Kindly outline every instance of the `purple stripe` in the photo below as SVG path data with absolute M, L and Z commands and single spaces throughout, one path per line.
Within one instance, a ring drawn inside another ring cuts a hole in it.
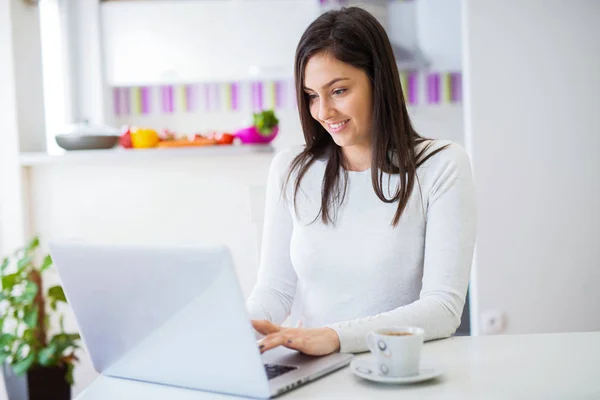
M 408 88 L 407 88 L 409 104 L 413 105 L 417 104 L 418 99 L 417 95 L 416 80 L 416 74 L 412 72 L 408 74 L 407 80 L 408 84 Z
M 251 106 L 253 111 L 256 112 L 257 110 L 257 86 L 256 82 L 252 82 L 251 85 Z
M 141 93 L 141 108 L 142 114 L 148 114 L 150 111 L 150 109 L 149 88 L 147 87 L 143 87 L 140 89 Z
M 455 102 L 461 102 L 462 100 L 462 74 L 459 72 L 452 74 L 452 101 Z
M 186 107 L 185 111 L 187 112 L 191 111 L 191 89 L 190 85 L 184 85 L 185 106 Z
M 173 86 L 169 86 L 168 89 L 168 96 L 169 112 L 174 112 L 174 88 Z
M 161 109 L 162 113 L 166 113 L 168 112 L 167 103 L 166 86 L 161 86 L 160 88 L 161 98 Z
M 232 110 L 238 110 L 239 105 L 238 102 L 238 95 L 239 97 L 238 90 L 239 90 L 238 83 L 232 83 L 231 86 L 231 106 Z
M 427 100 L 427 101 L 429 104 L 433 102 L 432 87 L 431 80 L 432 82 L 432 76 L 431 74 L 427 74 L 426 80 Z
M 120 88 L 113 88 L 113 100 L 114 112 L 116 116 L 120 116 L 121 114 L 121 103 L 120 92 L 121 92 Z
M 437 103 L 436 92 L 436 75 L 432 73 L 429 73 L 427 77 L 427 83 L 428 103 L 430 104 Z
M 274 81 L 275 89 L 275 107 L 278 109 L 282 108 L 282 97 L 283 99 L 282 92 L 282 82 L 278 81 L 276 81 L 275 83 Z
M 263 84 L 262 82 L 258 82 L 257 86 L 258 98 L 258 107 L 259 107 L 258 111 L 262 111 L 263 109 Z
M 434 81 L 434 99 L 436 103 L 439 103 L 441 101 L 440 90 L 440 75 L 439 73 L 435 73 L 434 76 L 433 83 Z

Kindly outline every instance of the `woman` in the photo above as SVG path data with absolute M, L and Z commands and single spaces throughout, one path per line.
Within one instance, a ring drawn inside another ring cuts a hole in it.
M 425 329 L 425 340 L 448 337 L 455 332 L 460 323 L 469 277 L 474 245 L 476 224 L 474 190 L 468 156 L 461 147 L 450 142 L 424 139 L 415 132 L 409 119 L 390 42 L 383 28 L 373 16 L 359 8 L 350 7 L 325 13 L 315 20 L 302 36 L 296 52 L 295 77 L 300 116 L 306 143 L 303 149 L 283 151 L 274 158 L 269 173 L 263 243 L 258 281 L 247 303 L 254 328 L 265 337 L 258 343 L 262 352 L 281 345 L 311 355 L 366 351 L 365 335 L 371 330 L 400 325 L 420 326 Z M 279 325 L 287 318 L 295 295 L 301 295 L 303 327 L 286 328 Z

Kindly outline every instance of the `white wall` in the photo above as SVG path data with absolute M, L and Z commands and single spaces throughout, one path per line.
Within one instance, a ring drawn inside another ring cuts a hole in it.
M 564 1 L 560 0 L 465 0 L 466 17 L 465 76 L 467 146 L 471 153 L 476 181 L 480 223 L 476 250 L 475 297 L 479 315 L 489 310 L 500 310 L 506 314 L 506 333 L 520 333 L 600 330 L 600 207 L 600 111 L 600 2 L 593 0 Z

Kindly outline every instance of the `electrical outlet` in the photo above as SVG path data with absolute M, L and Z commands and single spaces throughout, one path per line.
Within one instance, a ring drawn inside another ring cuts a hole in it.
M 494 310 L 490 310 L 482 313 L 481 318 L 481 330 L 483 334 L 497 334 L 503 332 L 505 328 L 505 316 L 503 312 Z

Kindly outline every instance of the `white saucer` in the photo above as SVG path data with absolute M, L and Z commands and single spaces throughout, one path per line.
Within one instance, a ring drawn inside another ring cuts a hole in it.
M 441 369 L 429 366 L 422 366 L 418 375 L 406 377 L 402 377 L 386 376 L 381 374 L 373 359 L 355 359 L 350 363 L 350 368 L 355 375 L 368 380 L 377 382 L 403 384 L 420 382 L 432 379 L 442 375 L 443 371 Z

